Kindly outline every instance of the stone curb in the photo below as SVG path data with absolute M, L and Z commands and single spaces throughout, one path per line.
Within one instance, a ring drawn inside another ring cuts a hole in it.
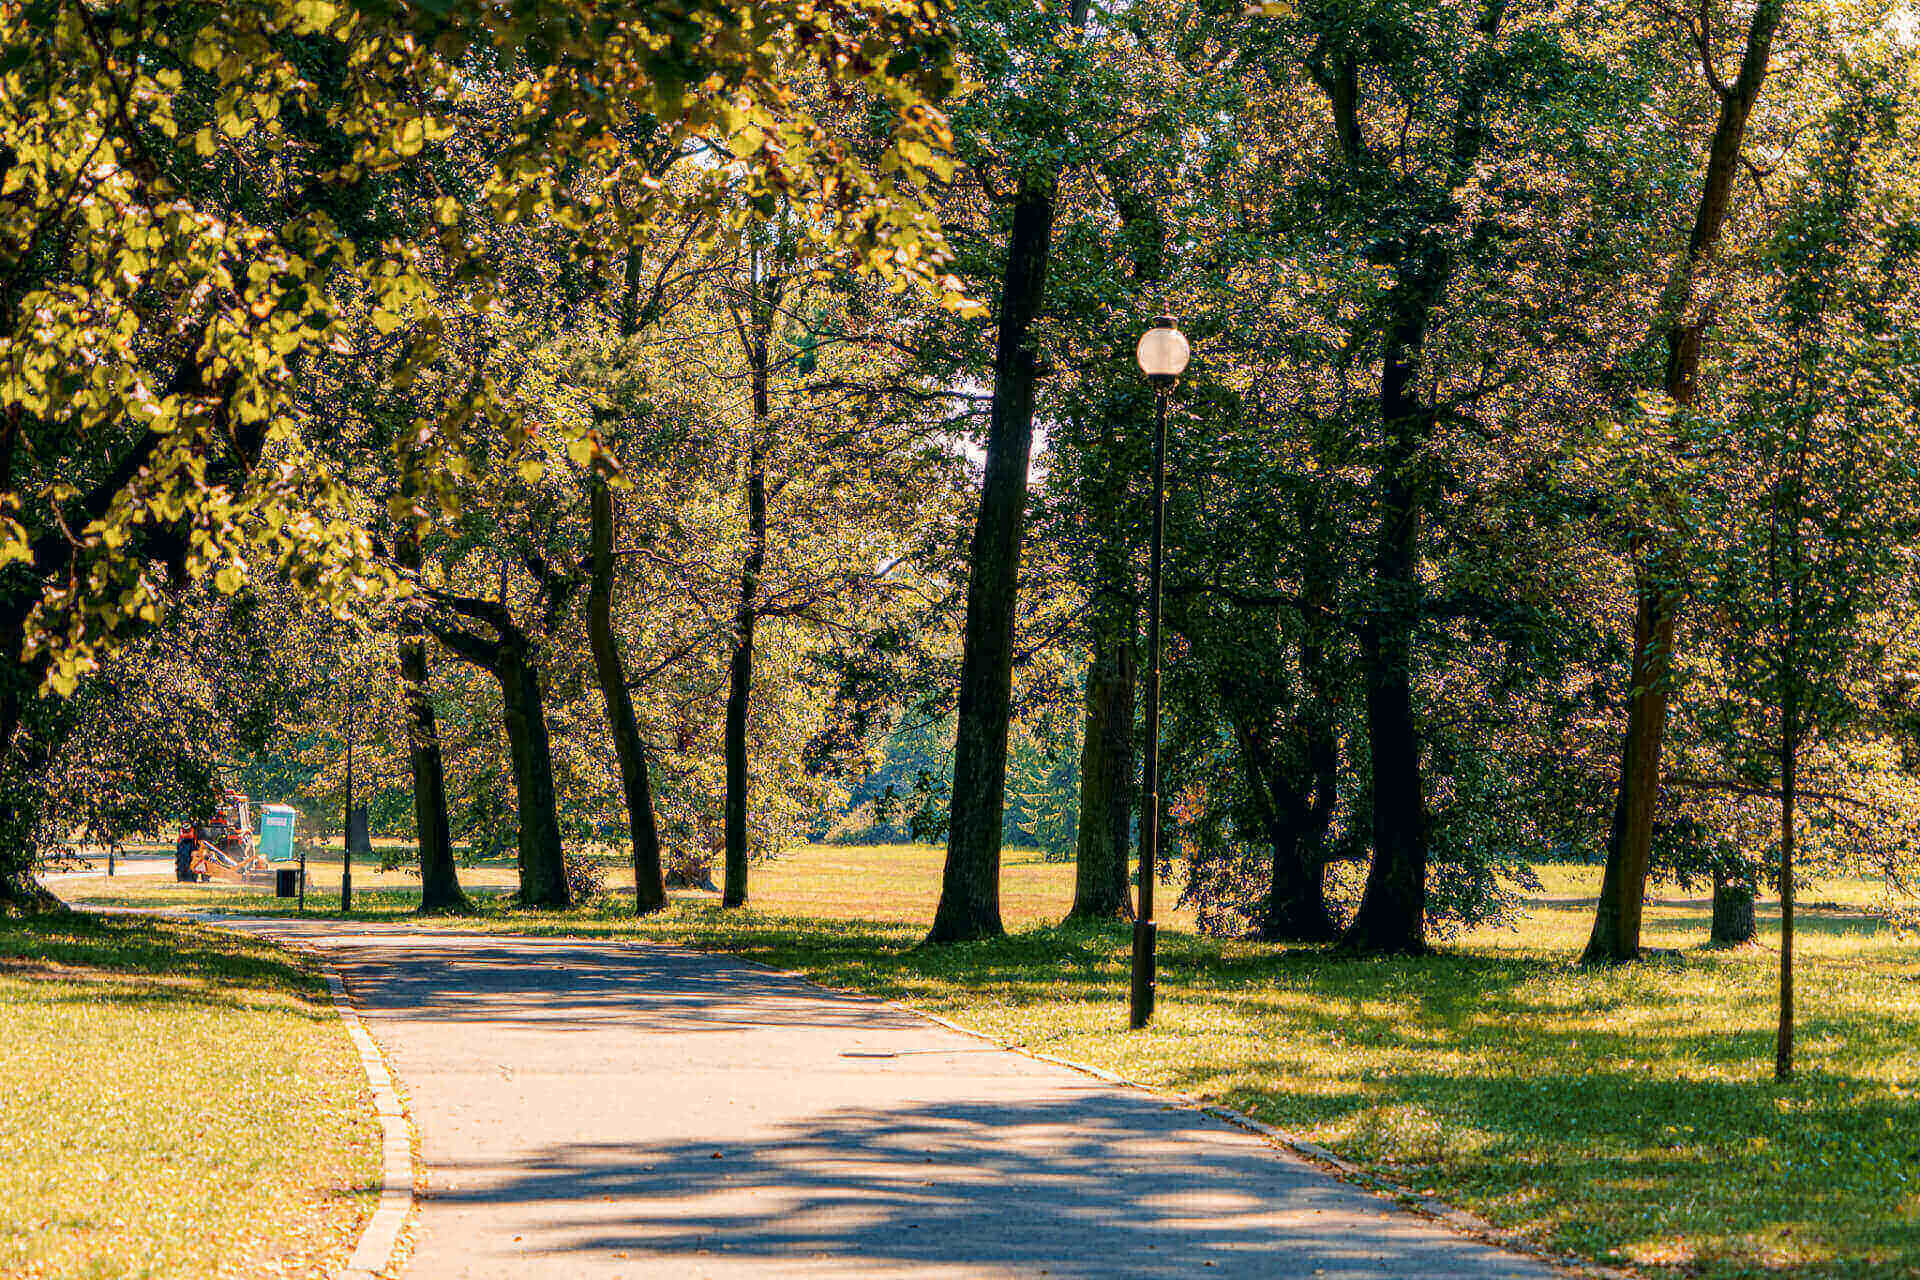
M 101 914 L 174 916 L 257 939 L 262 937 L 310 959 L 322 973 L 337 1013 L 355 1047 L 370 1088 L 382 1132 L 382 1181 L 379 1201 L 356 1246 L 336 1280 L 387 1280 L 398 1273 L 396 1264 L 403 1260 L 403 1232 L 415 1204 L 415 1174 L 411 1123 L 391 1072 L 364 1024 L 338 971 L 318 948 L 273 932 L 270 927 L 259 931 L 227 928 L 223 912 L 196 912 L 183 908 L 135 908 L 89 907 L 84 909 Z
M 338 1014 L 355 1045 L 372 1093 L 382 1132 L 382 1183 L 379 1202 L 338 1280 L 379 1280 L 388 1274 L 400 1251 L 402 1234 L 414 1204 L 414 1176 L 411 1125 L 388 1066 L 354 1006 L 344 982 L 332 965 L 310 948 L 299 947 L 319 963 Z
M 916 1017 L 1029 1059 L 1063 1067 L 1119 1087 L 1128 1088 L 1206 1114 L 1255 1135 L 1367 1191 L 1473 1239 L 1548 1264 L 1572 1276 L 1595 1280 L 1644 1280 L 1638 1274 L 1547 1250 L 1530 1240 L 1447 1203 L 1384 1178 L 1318 1144 L 1265 1123 L 1243 1113 L 1199 1098 L 1149 1086 L 1096 1066 L 1037 1052 L 954 1022 L 923 1009 L 897 1001 L 828 986 L 799 973 L 724 952 L 710 952 L 837 996 L 853 996 Z

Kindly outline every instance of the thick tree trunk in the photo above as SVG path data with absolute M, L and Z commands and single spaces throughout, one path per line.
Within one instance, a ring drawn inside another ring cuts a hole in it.
M 1333 815 L 1336 749 L 1324 725 L 1308 725 L 1306 749 L 1312 772 L 1311 793 L 1296 789 L 1283 807 L 1278 801 L 1282 780 L 1275 778 L 1270 789 L 1275 795 L 1270 888 L 1261 921 L 1262 940 L 1316 943 L 1332 942 L 1341 934 L 1328 907 L 1325 893 L 1326 837 Z
M 1055 208 L 1052 186 L 1026 190 L 1016 204 L 999 308 L 993 395 L 981 503 L 969 555 L 970 570 L 957 715 L 949 837 L 941 894 L 929 941 L 946 942 L 1002 935 L 999 879 L 1019 554 L 1025 515 L 1037 368 L 1031 328 L 1043 299 Z
M 1086 711 L 1081 760 L 1080 814 L 1077 832 L 1075 894 L 1069 919 L 1131 919 L 1132 911 L 1127 879 L 1133 802 L 1134 656 L 1132 636 L 1114 629 L 1096 629 L 1087 676 Z
M 502 688 L 505 729 L 515 778 L 518 803 L 520 904 L 538 908 L 565 908 L 571 905 L 571 890 L 565 874 L 549 740 L 538 670 L 531 653 L 519 643 L 509 642 L 501 644 L 495 674 Z
M 641 739 L 612 622 L 611 609 L 613 573 L 613 513 L 610 489 L 606 478 L 596 471 L 588 478 L 591 570 L 587 615 L 590 646 L 620 773 L 628 816 L 637 914 L 661 910 L 667 902 L 661 864 L 659 835 L 652 803 L 645 748 Z
M 1593 930 L 1582 961 L 1586 963 L 1616 963 L 1638 958 L 1659 775 L 1659 762 L 1670 696 L 1670 654 L 1677 617 L 1677 599 L 1672 592 L 1643 586 L 1638 597 L 1630 675 L 1631 691 L 1618 792 L 1608 842 L 1608 852 Z
M 1269 826 L 1272 857 L 1270 890 L 1259 921 L 1260 939 L 1271 942 L 1324 943 L 1338 939 L 1340 931 L 1327 907 L 1324 889 L 1325 858 L 1323 848 L 1315 847 L 1308 834 L 1292 822 L 1281 820 Z
M 1422 781 L 1421 744 L 1413 703 L 1413 659 L 1424 594 L 1419 568 L 1419 549 L 1428 496 L 1421 454 L 1434 426 L 1434 412 L 1421 401 L 1418 384 L 1430 324 L 1451 283 L 1456 264 L 1453 236 L 1461 211 L 1450 203 L 1419 228 L 1406 252 L 1405 274 L 1390 303 L 1379 403 L 1385 445 L 1379 477 L 1378 528 L 1372 558 L 1373 601 L 1360 635 L 1372 785 L 1373 857 L 1359 910 L 1340 942 L 1343 949 L 1358 954 L 1421 954 L 1428 950 L 1424 934 L 1428 825 Z M 1450 142 L 1448 189 L 1457 190 L 1477 164 L 1488 136 L 1483 117 L 1489 76 L 1480 54 L 1470 60 L 1455 109 Z M 1485 0 L 1475 26 L 1482 45 L 1490 45 L 1504 17 L 1507 0 Z M 1342 149 L 1359 143 L 1359 135 L 1342 127 Z M 1338 115 L 1343 89 L 1333 95 Z
M 1424 935 L 1427 860 L 1425 811 L 1417 732 L 1412 711 L 1406 629 L 1391 623 L 1366 627 L 1361 640 L 1367 680 L 1368 739 L 1373 773 L 1373 857 L 1361 905 L 1341 944 L 1347 949 L 1363 953 L 1421 954 L 1428 950 Z
M 1425 430 L 1424 414 L 1414 388 L 1428 316 L 1448 274 L 1430 265 L 1390 335 L 1381 398 L 1388 448 L 1380 480 L 1380 526 L 1372 567 L 1374 601 L 1359 635 L 1366 690 L 1367 733 L 1372 774 L 1373 857 L 1359 910 L 1341 942 L 1344 949 L 1360 953 L 1420 954 L 1428 950 L 1424 934 L 1427 859 L 1425 802 L 1421 775 L 1420 740 L 1412 700 L 1412 657 L 1423 592 L 1417 566 L 1423 506 L 1411 474 Z
M 417 607 L 408 606 L 399 625 L 398 657 L 408 715 L 408 740 L 422 886 L 420 912 L 427 914 L 467 913 L 473 909 L 459 883 L 452 848 L 446 802 L 443 761 L 433 706 L 424 628 Z M 417 532 L 404 522 L 395 539 L 396 559 L 403 569 L 418 571 L 421 562 Z
M 767 549 L 766 480 L 764 433 L 770 410 L 768 386 L 768 330 L 770 318 L 766 308 L 756 299 L 750 359 L 752 366 L 754 415 L 747 473 L 747 553 L 743 562 L 730 665 L 725 727 L 725 861 L 722 907 L 744 906 L 748 896 L 747 792 L 748 788 L 747 733 L 750 704 L 759 585 Z
M 1660 761 L 1672 683 L 1672 646 L 1682 600 L 1668 567 L 1674 549 L 1656 537 L 1635 548 L 1637 603 L 1627 728 L 1601 895 L 1583 963 L 1608 964 L 1636 960 L 1641 953 L 1640 932 L 1660 782 Z M 1689 243 L 1662 301 L 1666 361 L 1663 388 L 1676 407 L 1690 404 L 1696 394 L 1702 344 L 1712 308 L 1699 306 L 1695 281 L 1718 248 L 1729 209 L 1747 123 L 1768 71 L 1771 43 L 1783 17 L 1784 0 L 1760 0 L 1753 12 L 1739 75 L 1721 91 L 1721 105 Z
M 1746 877 L 1729 877 L 1722 868 L 1715 867 L 1713 871 L 1713 895 L 1709 945 L 1715 947 L 1735 947 L 1753 942 L 1757 936 L 1756 911 L 1756 886 Z
M 1098 427 L 1107 469 L 1090 484 L 1086 498 L 1089 529 L 1095 539 L 1092 599 L 1093 633 L 1088 667 L 1076 851 L 1076 890 L 1069 918 L 1132 919 L 1128 871 L 1134 801 L 1134 711 L 1138 614 L 1133 583 L 1133 522 L 1129 514 L 1127 454 L 1120 443 L 1134 433 L 1139 419 L 1138 374 L 1128 342 L 1111 354 L 1115 385 L 1105 402 L 1107 412 Z M 1132 167 L 1118 162 L 1105 169 L 1116 202 L 1136 289 L 1144 296 L 1165 278 L 1166 228 L 1162 205 Z
M 1331 675 L 1322 619 L 1328 614 L 1333 590 L 1331 561 L 1309 551 L 1302 575 L 1302 614 L 1298 664 L 1300 687 L 1304 703 L 1300 711 L 1302 754 L 1308 775 L 1303 784 L 1273 773 L 1269 791 L 1276 801 L 1286 796 L 1288 837 L 1274 840 L 1272 878 L 1261 924 L 1262 939 L 1270 941 L 1330 942 L 1341 933 L 1328 907 L 1325 891 L 1326 843 L 1337 797 L 1339 742 L 1332 706 Z M 1310 499 L 1301 501 L 1299 512 L 1302 531 L 1312 541 L 1320 527 L 1317 510 Z
M 36 674 L 12 662 L 12 669 L 0 674 L 0 774 L 0 916 L 64 910 L 64 903 L 38 883 L 35 873 L 34 828 L 38 803 L 29 778 L 44 762 L 44 754 L 21 739 L 23 707 Z M 19 635 L 7 634 L 8 654 L 18 653 Z
M 1299 744 L 1310 772 L 1304 776 L 1299 764 L 1275 750 L 1261 721 L 1270 722 L 1274 713 L 1268 708 L 1257 717 L 1245 691 L 1223 689 L 1223 703 L 1231 708 L 1239 704 L 1245 714 L 1235 716 L 1234 733 L 1245 781 L 1254 801 L 1270 845 L 1268 889 L 1258 919 L 1259 937 L 1272 942 L 1323 943 L 1335 940 L 1340 932 L 1327 907 L 1324 891 L 1325 835 L 1332 816 L 1333 785 L 1332 762 L 1310 729 Z

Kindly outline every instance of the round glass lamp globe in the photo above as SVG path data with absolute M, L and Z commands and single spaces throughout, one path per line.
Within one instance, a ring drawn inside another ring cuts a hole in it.
M 1186 369 L 1190 358 L 1190 346 L 1184 335 L 1173 326 L 1170 318 L 1163 317 L 1139 339 L 1136 349 L 1136 359 L 1142 371 L 1148 378 L 1157 380 L 1177 378 Z

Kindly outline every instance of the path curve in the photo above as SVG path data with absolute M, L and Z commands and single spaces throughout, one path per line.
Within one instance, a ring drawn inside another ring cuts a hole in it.
M 879 1001 L 831 992 L 739 960 L 656 944 L 487 934 L 400 924 L 220 920 L 321 950 L 341 973 L 407 1095 L 423 1169 L 410 1280 L 804 1277 L 1320 1277 L 1324 1280 L 1542 1280 L 1565 1272 L 1450 1232 L 1202 1112 L 989 1045 Z

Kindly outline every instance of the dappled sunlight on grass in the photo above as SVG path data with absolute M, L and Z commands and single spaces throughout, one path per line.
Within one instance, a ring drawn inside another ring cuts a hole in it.
M 311 966 L 266 942 L 181 922 L 75 916 L 0 921 L 0 1179 L 0 1274 L 43 1277 L 327 1275 L 344 1260 L 371 1209 L 379 1178 L 378 1132 L 357 1055 Z
M 1788 1271 L 1855 1278 L 1920 1275 L 1920 946 L 1859 911 L 1873 890 L 1860 882 L 1812 886 L 1800 936 L 1800 1078 L 1783 1087 L 1770 1079 L 1778 913 L 1763 902 L 1759 945 L 1731 951 L 1704 950 L 1705 906 L 1674 900 L 1649 909 L 1647 941 L 1667 952 L 1645 964 L 1592 972 L 1572 964 L 1590 925 L 1590 908 L 1564 898 L 1593 891 L 1597 867 L 1544 867 L 1542 892 L 1521 929 L 1473 930 L 1425 959 L 1346 961 L 1315 951 L 1197 937 L 1177 918 L 1162 936 L 1160 1016 L 1147 1032 L 1125 1032 L 1126 925 L 1056 925 L 1071 897 L 1072 866 L 1009 855 L 1005 940 L 921 949 L 937 888 L 938 849 L 815 846 L 755 869 L 753 904 L 723 912 L 709 895 L 680 894 L 663 915 L 636 922 L 616 896 L 559 916 L 515 911 L 493 898 L 480 916 L 443 927 L 642 937 L 739 954 L 837 986 L 901 1000 L 1035 1050 L 1105 1067 L 1146 1083 L 1221 1101 L 1567 1251 L 1690 1276 L 1729 1277 Z M 137 892 L 149 901 L 271 908 L 273 900 L 162 884 Z M 367 915 L 396 914 L 411 905 L 404 891 L 359 896 Z

